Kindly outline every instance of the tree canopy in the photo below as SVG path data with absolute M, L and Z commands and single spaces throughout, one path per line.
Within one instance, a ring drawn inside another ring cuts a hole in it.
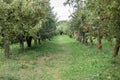
M 56 20 L 55 16 L 52 11 L 52 8 L 50 6 L 49 0 L 0 0 L 0 42 L 1 40 L 0 44 L 3 45 L 4 45 L 5 53 L 6 57 L 9 57 L 9 45 L 12 41 L 16 39 L 17 40 L 20 42 L 20 47 L 22 51 L 24 48 L 24 41 L 26 40 L 28 44 L 28 48 L 29 46 L 30 48 L 32 39 L 41 39 L 41 36 L 44 36 L 45 38 L 46 39 L 48 35 L 51 36 L 52 37 L 55 33 Z M 47 35 L 43 35 L 43 34 L 47 34 Z
M 65 5 L 69 5 L 73 7 L 74 11 L 74 12 L 71 17 L 72 17 L 71 22 L 69 23 L 73 23 L 71 25 L 71 36 L 72 34 L 74 38 L 75 37 L 84 43 L 87 43 L 88 39 L 90 42 L 91 47 L 93 43 L 92 38 L 94 37 L 98 39 L 98 46 L 97 44 L 98 49 L 102 49 L 102 38 L 106 38 L 106 39 L 110 40 L 114 38 L 116 38 L 116 44 L 114 52 L 115 57 L 118 53 L 120 41 L 120 34 L 119 36 L 120 28 L 120 19 L 119 21 L 120 15 L 120 1 L 118 0 L 67 0 L 65 3 Z

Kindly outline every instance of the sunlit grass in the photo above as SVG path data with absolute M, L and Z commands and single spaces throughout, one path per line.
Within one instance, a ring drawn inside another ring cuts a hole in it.
M 101 51 L 97 50 L 95 44 L 92 48 L 81 43 L 73 39 L 72 39 L 65 35 L 61 35 L 63 36 L 58 36 L 54 37 L 51 41 L 47 40 L 43 42 L 42 43 L 41 45 L 37 46 L 33 46 L 32 48 L 28 48 L 26 47 L 25 51 L 21 53 L 19 50 L 19 45 L 17 44 L 11 46 L 12 50 L 11 51 L 11 57 L 10 59 L 6 59 L 2 56 L 5 54 L 1 53 L 0 56 L 0 80 L 118 80 L 120 79 L 119 74 L 120 70 L 120 60 L 119 62 L 120 57 L 119 56 L 115 58 L 112 57 L 113 48 L 114 46 L 113 45 L 111 46 L 110 42 L 103 40 L 103 50 Z

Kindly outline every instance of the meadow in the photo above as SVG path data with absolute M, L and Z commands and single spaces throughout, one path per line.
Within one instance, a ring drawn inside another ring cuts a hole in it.
M 57 36 L 56 36 L 49 41 L 50 40 L 43 41 L 38 47 L 34 46 L 30 48 L 25 47 L 27 48 L 22 52 L 20 52 L 18 44 L 11 45 L 11 55 L 10 59 L 6 59 L 5 60 L 4 55 L 2 50 L 0 50 L 0 80 L 120 80 L 120 75 L 119 77 L 120 71 L 120 55 L 116 56 L 118 57 L 113 57 L 112 55 L 114 47 L 114 41 L 113 43 L 106 41 L 108 40 L 103 40 L 103 48 L 101 51 L 96 49 L 96 45 L 94 44 L 95 45 L 91 48 L 90 46 L 86 45 L 85 45 L 74 39 L 72 39 L 69 37 L 65 35 L 59 35 Z

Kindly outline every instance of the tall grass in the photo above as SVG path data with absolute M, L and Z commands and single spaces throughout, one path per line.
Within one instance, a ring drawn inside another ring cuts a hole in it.
M 102 51 L 96 49 L 96 45 L 95 44 L 92 48 L 66 36 L 67 35 L 63 35 L 61 36 L 57 36 L 52 39 L 50 40 L 52 41 L 47 40 L 43 42 L 42 43 L 42 44 L 38 46 L 34 46 L 30 48 L 25 47 L 25 51 L 24 52 L 20 52 L 18 44 L 11 45 L 11 58 L 9 59 L 5 59 L 3 56 L 3 51 L 0 50 L 1 54 L 0 52 L 0 80 L 118 80 L 120 79 L 119 75 L 120 69 L 120 60 L 119 62 L 120 57 L 118 54 L 118 57 L 114 58 L 112 56 L 114 45 L 114 41 L 113 44 L 109 44 L 111 43 L 103 39 L 103 50 L 100 50 Z

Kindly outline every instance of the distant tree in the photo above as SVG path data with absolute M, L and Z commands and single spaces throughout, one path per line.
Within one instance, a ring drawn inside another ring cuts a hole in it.
M 56 26 L 57 30 L 56 28 L 58 34 L 69 34 L 69 29 L 70 31 L 69 26 L 69 22 L 65 20 L 61 21 L 60 20 L 57 24 L 57 28 Z

